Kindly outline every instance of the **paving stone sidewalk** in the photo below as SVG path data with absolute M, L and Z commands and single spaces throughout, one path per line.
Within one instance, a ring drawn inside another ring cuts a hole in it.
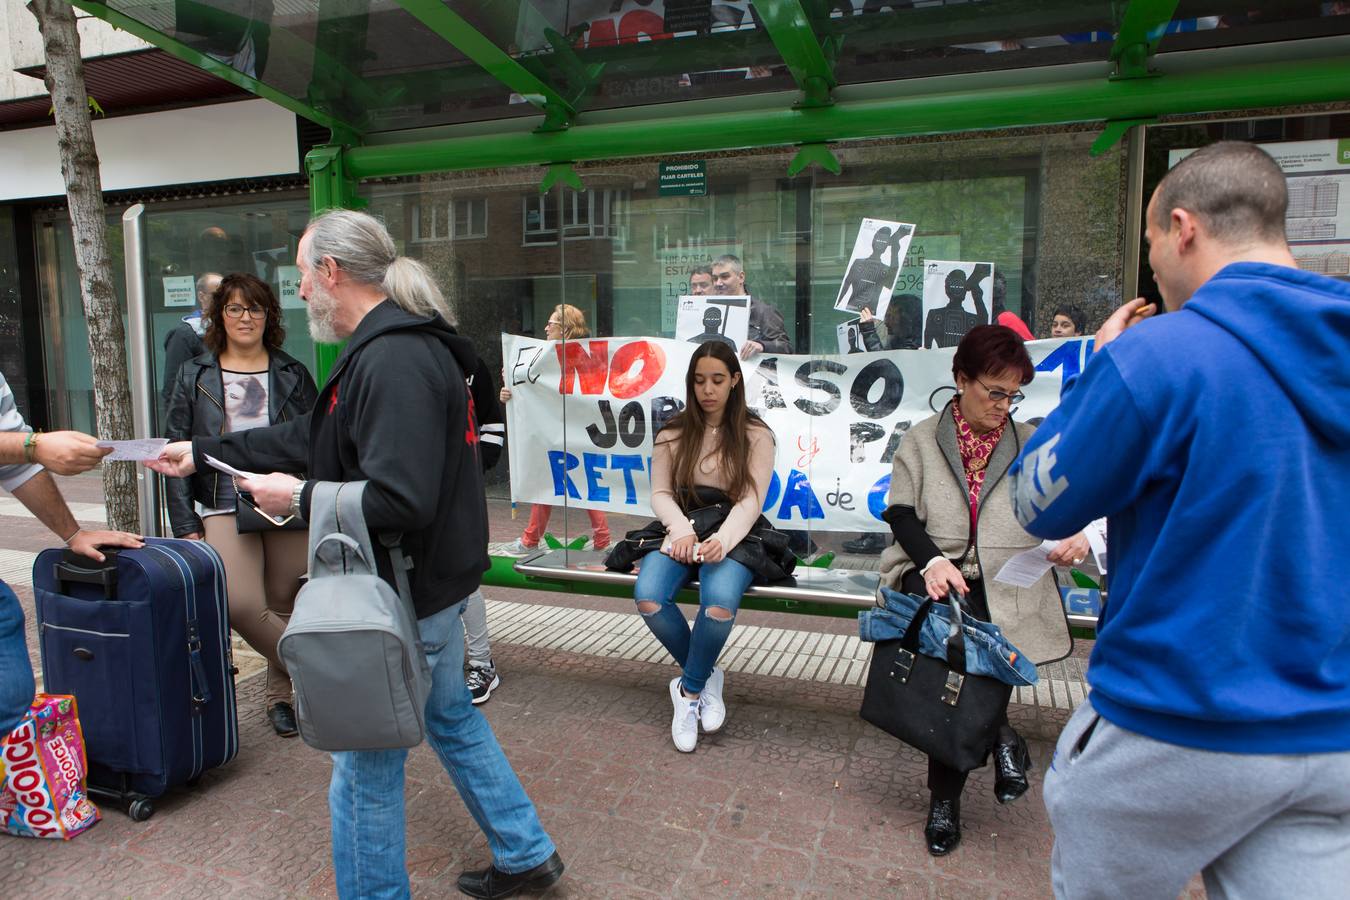
M 484 710 L 567 863 L 567 873 L 550 897 L 848 897 L 1046 897 L 1052 839 L 1040 795 L 1040 779 L 1068 708 L 1014 704 L 1010 717 L 1029 738 L 1036 767 L 1029 795 L 1007 808 L 994 802 L 989 769 L 973 774 L 963 804 L 965 841 L 954 855 L 937 861 L 926 854 L 921 835 L 927 804 L 924 758 L 858 719 L 861 686 L 734 672 L 728 678 L 729 721 L 721 734 L 701 739 L 697 753 L 680 755 L 670 744 L 667 682 L 676 669 L 665 662 L 583 654 L 504 640 L 493 644 L 503 683 Z M 0 837 L 0 897 L 332 897 L 335 893 L 329 856 L 326 793 L 330 765 L 325 755 L 273 734 L 262 713 L 262 677 L 255 673 L 239 684 L 241 751 L 235 762 L 160 800 L 153 819 L 139 824 L 110 809 L 101 823 L 69 843 Z M 455 897 L 455 875 L 488 862 L 487 847 L 434 755 L 425 745 L 411 752 L 407 772 L 408 864 L 416 897 Z M 36 522 L 13 517 L 0 510 L 0 550 L 32 552 L 51 543 Z M 631 612 L 630 601 L 489 590 L 491 599 Z M 745 613 L 737 623 L 845 634 L 856 631 L 851 621 Z M 86 479 L 61 480 L 70 499 L 97 504 L 99 490 Z M 31 587 L 16 586 L 29 617 L 30 646 L 37 661 Z M 520 524 L 495 515 L 493 539 L 509 539 Z

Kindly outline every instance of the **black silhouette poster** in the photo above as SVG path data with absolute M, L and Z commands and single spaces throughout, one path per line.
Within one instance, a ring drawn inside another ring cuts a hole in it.
M 969 330 L 977 325 L 990 323 L 994 264 L 985 262 L 973 262 L 929 260 L 924 267 L 923 297 L 924 321 L 922 349 L 955 347 Z
M 852 256 L 833 309 L 856 314 L 867 307 L 876 318 L 883 318 L 915 229 L 915 225 L 878 219 L 863 218 L 854 246 Z
M 863 352 L 865 348 L 860 329 L 861 318 L 855 317 L 837 325 L 836 329 L 839 353 L 844 354 Z
M 748 337 L 749 308 L 750 298 L 746 296 L 687 296 L 679 296 L 676 313 L 675 339 L 695 343 L 720 341 L 739 351 Z

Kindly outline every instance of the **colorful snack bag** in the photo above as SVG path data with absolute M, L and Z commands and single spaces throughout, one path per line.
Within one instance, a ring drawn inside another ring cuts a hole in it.
M 85 781 L 87 768 L 84 743 L 73 696 L 38 694 L 20 724 L 0 741 L 0 828 L 13 835 L 69 839 L 98 821 L 101 813 L 88 798 Z

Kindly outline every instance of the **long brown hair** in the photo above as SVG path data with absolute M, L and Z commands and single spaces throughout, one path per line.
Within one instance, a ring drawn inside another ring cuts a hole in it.
M 225 316 L 224 309 L 234 294 L 239 293 L 241 306 L 255 305 L 264 310 L 265 314 L 262 345 L 269 351 L 279 350 L 284 343 L 286 332 L 279 303 L 270 286 L 252 274 L 246 273 L 232 273 L 223 277 L 213 296 L 208 324 L 202 338 L 204 346 L 214 355 L 218 357 L 227 350 L 228 342 L 224 321 Z
M 700 359 L 711 357 L 723 362 L 731 376 L 740 376 L 730 391 L 719 431 L 721 438 L 714 452 L 717 469 L 722 472 L 727 483 L 726 492 L 733 502 L 737 502 L 753 489 L 749 464 L 750 452 L 749 430 L 754 427 L 767 428 L 761 419 L 748 408 L 745 397 L 745 380 L 735 350 L 723 342 L 707 342 L 700 345 L 693 354 L 687 371 L 685 409 L 670 420 L 665 427 L 678 432 L 673 450 L 672 485 L 678 498 L 692 497 L 707 424 L 703 410 L 695 395 L 695 370 Z

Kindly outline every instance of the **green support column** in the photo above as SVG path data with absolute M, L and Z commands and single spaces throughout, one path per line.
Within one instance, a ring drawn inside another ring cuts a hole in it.
M 310 181 L 310 199 L 311 215 L 316 216 L 330 209 L 358 209 L 365 206 L 367 202 L 358 196 L 356 182 L 346 175 L 344 146 L 326 145 L 311 150 L 306 156 L 305 165 Z M 315 378 L 320 385 L 324 383 L 343 345 L 315 343 Z
M 1150 77 L 1154 75 L 1149 68 L 1149 60 L 1157 50 L 1161 35 L 1151 36 L 1157 31 L 1171 21 L 1180 0 L 1128 0 L 1110 56 L 1116 68 L 1111 77 L 1120 79 Z
M 827 106 L 832 103 L 831 92 L 837 85 L 831 64 L 799 0 L 753 0 L 753 4 L 777 50 L 803 93 L 802 108 Z

